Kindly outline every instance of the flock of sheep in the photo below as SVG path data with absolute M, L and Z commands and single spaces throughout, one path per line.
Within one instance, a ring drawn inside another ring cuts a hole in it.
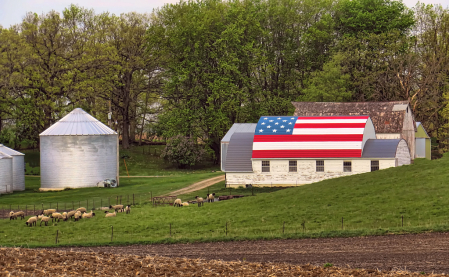
M 33 216 L 28 219 L 25 223 L 29 227 L 37 225 L 37 221 L 40 220 L 40 227 L 44 222 L 46 227 L 51 217 L 52 222 L 57 220 L 58 222 L 61 220 L 66 221 L 72 218 L 76 221 L 83 219 L 91 218 L 96 215 L 92 210 L 88 214 L 85 207 L 81 207 L 77 209 L 67 212 L 59 213 L 54 209 L 43 210 L 39 215 Z M 106 213 L 105 217 L 115 217 L 118 212 L 126 212 L 126 214 L 131 213 L 131 205 L 110 205 L 105 212 Z M 24 211 L 20 211 L 16 212 L 12 211 L 10 213 L 10 220 L 14 220 L 18 218 L 24 219 L 25 215 Z M 110 209 L 114 209 L 114 213 L 109 212 Z M 101 208 L 102 210 L 105 208 Z
M 189 206 L 189 203 L 187 202 L 182 202 L 182 200 L 178 198 L 178 199 L 175 200 L 173 206 L 176 207 L 180 207 Z M 211 193 L 213 194 L 207 194 L 207 198 L 206 196 L 207 202 L 214 202 L 215 200 L 215 193 Z M 204 200 L 202 197 L 196 196 L 195 196 L 197 204 L 198 202 L 198 207 L 199 207 L 203 206 L 204 202 Z

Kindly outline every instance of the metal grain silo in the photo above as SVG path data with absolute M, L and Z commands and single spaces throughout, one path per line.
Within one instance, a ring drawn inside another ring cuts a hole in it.
M 98 182 L 107 179 L 116 179 L 118 182 L 118 137 L 117 133 L 90 115 L 80 108 L 77 108 L 40 134 L 40 161 L 41 183 L 41 190 L 55 190 L 67 188 L 95 187 Z
M 12 157 L 4 153 L 0 152 L 0 194 L 11 193 L 13 192 L 12 188 L 13 184 L 13 170 Z
M 25 167 L 24 154 L 7 147 L 1 144 L 0 145 L 0 152 L 1 152 L 8 155 L 12 157 L 13 183 L 13 191 L 24 191 L 25 189 Z

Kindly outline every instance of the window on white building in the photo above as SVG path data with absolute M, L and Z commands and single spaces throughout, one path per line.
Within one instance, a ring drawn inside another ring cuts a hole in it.
M 316 163 L 316 172 L 324 172 L 324 160 L 317 160 Z
M 262 172 L 270 172 L 270 161 L 262 161 Z
M 350 161 L 344 161 L 343 164 L 343 172 L 352 172 L 352 162 Z
M 375 171 L 379 170 L 379 161 L 377 160 L 372 160 L 371 163 L 371 171 Z
M 297 161 L 289 161 L 289 172 L 297 172 Z

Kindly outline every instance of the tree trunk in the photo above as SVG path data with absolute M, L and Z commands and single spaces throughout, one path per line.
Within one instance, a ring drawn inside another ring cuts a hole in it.
M 144 130 L 145 119 L 147 110 L 148 100 L 149 91 L 146 93 L 145 100 L 144 111 L 143 113 L 141 129 L 140 135 L 139 146 L 142 144 L 142 138 Z M 147 89 L 150 90 L 150 84 Z M 1 132 L 1 128 L 0 130 Z

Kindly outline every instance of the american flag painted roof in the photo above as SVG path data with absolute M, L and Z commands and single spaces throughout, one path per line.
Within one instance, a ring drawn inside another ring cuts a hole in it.
M 260 118 L 256 127 L 253 144 L 252 158 L 361 158 L 363 146 L 368 137 L 364 137 L 365 131 L 368 121 L 372 127 L 372 123 L 368 116 L 333 116 L 311 117 L 283 116 L 266 116 Z M 373 138 L 374 127 L 370 138 Z

